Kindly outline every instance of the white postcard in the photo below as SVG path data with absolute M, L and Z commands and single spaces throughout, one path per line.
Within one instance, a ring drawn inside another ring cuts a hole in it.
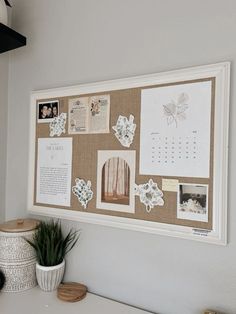
M 212 85 L 211 81 L 204 81 L 202 82 L 189 83 L 155 88 L 142 89 L 141 97 L 141 120 L 140 151 L 140 174 L 147 175 L 194 177 L 209 178 L 211 121 Z
M 46 204 L 64 206 L 70 206 L 71 192 L 71 181 L 72 159 L 72 138 L 38 138 L 37 174 L 36 202 Z
M 113 150 L 109 151 L 103 150 L 105 151 L 98 151 L 97 181 L 97 208 L 114 211 L 133 213 L 135 212 L 134 190 L 135 180 L 135 151 Z
M 97 96 L 83 97 L 73 98 L 69 99 L 69 111 L 68 109 L 69 114 L 68 133 L 71 134 L 86 134 L 95 133 L 93 134 L 102 133 L 109 133 L 110 111 L 110 95 L 101 95 Z

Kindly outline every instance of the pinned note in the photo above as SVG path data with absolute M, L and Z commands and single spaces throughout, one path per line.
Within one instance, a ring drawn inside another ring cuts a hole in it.
M 162 179 L 162 189 L 163 191 L 176 192 L 178 191 L 178 185 L 179 181 L 175 179 Z

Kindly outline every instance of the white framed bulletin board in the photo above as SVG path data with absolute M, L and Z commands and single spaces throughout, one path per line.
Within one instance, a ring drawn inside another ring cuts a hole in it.
M 227 244 L 227 170 L 230 62 L 216 64 L 142 76 L 47 90 L 36 91 L 31 94 L 29 177 L 28 190 L 28 209 L 31 213 L 140 231 L 218 244 Z

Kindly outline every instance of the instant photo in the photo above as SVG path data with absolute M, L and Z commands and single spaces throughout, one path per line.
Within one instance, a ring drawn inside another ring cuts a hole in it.
M 178 188 L 177 203 L 177 218 L 197 221 L 208 222 L 208 185 L 183 184 L 179 184 Z
M 38 123 L 48 123 L 52 121 L 55 117 L 58 117 L 59 113 L 59 101 L 57 100 L 53 100 L 51 101 L 43 102 L 39 102 L 38 105 Z

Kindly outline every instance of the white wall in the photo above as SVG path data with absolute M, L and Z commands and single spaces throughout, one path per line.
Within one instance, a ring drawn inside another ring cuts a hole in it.
M 7 162 L 6 158 L 7 154 L 6 155 L 7 147 L 7 121 L 8 115 L 7 117 L 8 107 L 8 75 L 9 57 L 8 53 L 0 54 L 0 223 L 4 221 L 5 217 L 5 201 L 6 183 L 5 185 L 6 179 L 6 162 Z
M 8 166 L 6 203 L 7 207 L 7 219 L 25 216 L 27 181 L 29 110 L 29 95 L 32 90 L 145 74 L 222 61 L 233 61 L 231 105 L 235 99 L 234 74 L 234 61 L 236 61 L 236 1 L 207 0 L 203 1 L 187 0 L 128 0 L 124 1 L 116 0 L 16 0 L 13 12 L 13 27 L 28 36 L 28 46 L 13 52 L 10 65 L 9 80 Z M 236 145 L 232 137 L 236 130 L 236 110 L 232 104 L 230 114 L 229 184 L 229 243 L 227 247 L 222 247 L 178 239 L 164 237 L 93 225 L 64 222 L 65 230 L 72 226 L 83 230 L 79 246 L 71 253 L 67 261 L 66 280 L 80 281 L 86 283 L 91 291 L 163 314 L 199 314 L 205 307 L 214 308 L 230 314 L 236 313 L 236 215 L 234 197 L 236 182 Z

